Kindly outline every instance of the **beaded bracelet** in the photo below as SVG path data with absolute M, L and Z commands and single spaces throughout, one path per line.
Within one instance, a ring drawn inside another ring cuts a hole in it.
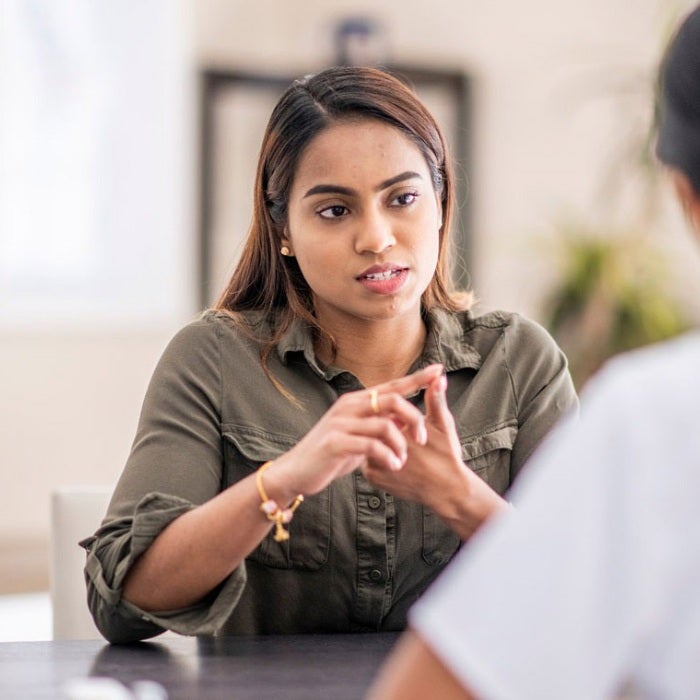
M 273 463 L 269 460 L 259 468 L 256 473 L 256 483 L 262 502 L 260 509 L 265 515 L 269 521 L 274 522 L 276 528 L 274 536 L 274 540 L 278 542 L 284 541 L 289 539 L 289 532 L 283 528 L 283 524 L 288 524 L 291 520 L 295 511 L 304 500 L 304 496 L 301 494 L 297 495 L 290 505 L 284 509 L 280 509 L 276 501 L 269 499 L 262 482 L 262 473 Z

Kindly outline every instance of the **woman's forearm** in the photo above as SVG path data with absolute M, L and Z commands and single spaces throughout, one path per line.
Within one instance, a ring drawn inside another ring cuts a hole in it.
M 199 601 L 225 579 L 260 542 L 270 530 L 271 523 L 260 510 L 261 496 L 256 483 L 256 474 L 251 474 L 203 504 L 186 513 L 170 523 L 133 565 L 126 578 L 123 588 L 123 598 L 144 610 L 153 611 L 171 610 L 189 606 Z M 374 394 L 365 390 L 348 393 L 339 398 L 320 420 L 295 447 L 275 460 L 273 467 L 265 471 L 264 482 L 266 496 L 284 509 L 298 494 L 310 495 L 320 492 L 337 478 L 354 470 L 364 456 L 377 460 L 382 470 L 391 470 L 394 462 L 401 464 L 399 454 L 406 451 L 406 437 L 393 423 L 398 418 L 409 434 L 415 436 L 425 432 L 423 414 L 403 397 L 412 394 L 440 375 L 441 365 L 431 365 L 403 378 L 373 388 L 378 408 L 369 400 Z
M 261 501 L 253 474 L 225 490 L 209 501 L 180 516 L 166 527 L 134 564 L 127 575 L 123 588 L 123 598 L 142 609 L 153 612 L 176 609 L 193 605 L 223 581 L 261 541 L 270 529 L 270 523 L 260 510 Z M 270 497 L 275 498 L 278 493 L 270 491 Z

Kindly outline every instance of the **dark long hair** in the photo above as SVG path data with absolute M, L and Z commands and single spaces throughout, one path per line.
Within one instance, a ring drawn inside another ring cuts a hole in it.
M 274 332 L 261 351 L 265 371 L 270 352 L 295 319 L 301 318 L 334 349 L 335 343 L 318 323 L 313 313 L 312 294 L 295 259 L 280 255 L 281 240 L 287 221 L 289 195 L 298 164 L 304 150 L 317 135 L 334 123 L 361 118 L 375 119 L 387 123 L 403 132 L 416 144 L 426 160 L 435 190 L 441 199 L 443 220 L 440 235 L 438 260 L 435 273 L 422 298 L 423 309 L 440 308 L 455 310 L 469 308 L 472 298 L 468 292 L 454 292 L 450 285 L 449 232 L 454 200 L 454 181 L 445 140 L 434 118 L 413 92 L 400 80 L 379 69 L 360 67 L 335 67 L 296 81 L 286 90 L 273 110 L 264 135 L 256 174 L 252 223 L 240 260 L 231 278 L 215 304 L 215 308 L 236 317 L 243 311 L 256 310 L 275 321 Z
M 696 193 L 700 196 L 700 6 L 697 6 L 683 21 L 670 42 L 660 68 L 658 86 L 659 101 L 657 114 L 658 126 L 657 154 L 662 162 L 683 172 L 691 182 Z

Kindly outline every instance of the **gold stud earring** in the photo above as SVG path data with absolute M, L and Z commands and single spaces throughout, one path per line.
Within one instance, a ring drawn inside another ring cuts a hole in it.
M 280 251 L 283 256 L 289 256 L 292 254 L 291 253 L 290 249 L 286 246 L 282 246 L 280 250 Z

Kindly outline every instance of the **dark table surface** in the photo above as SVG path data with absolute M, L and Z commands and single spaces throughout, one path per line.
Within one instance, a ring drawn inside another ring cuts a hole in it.
M 171 637 L 129 645 L 109 645 L 99 640 L 0 643 L 0 699 L 9 700 L 31 698 L 50 698 L 54 700 L 66 697 L 63 688 L 70 679 L 97 676 L 114 678 L 127 686 L 138 680 L 158 681 L 167 691 L 169 700 L 225 699 L 232 700 L 303 700 L 323 699 L 350 700 L 362 698 L 379 666 L 399 636 L 393 633 L 353 634 L 202 638 Z

